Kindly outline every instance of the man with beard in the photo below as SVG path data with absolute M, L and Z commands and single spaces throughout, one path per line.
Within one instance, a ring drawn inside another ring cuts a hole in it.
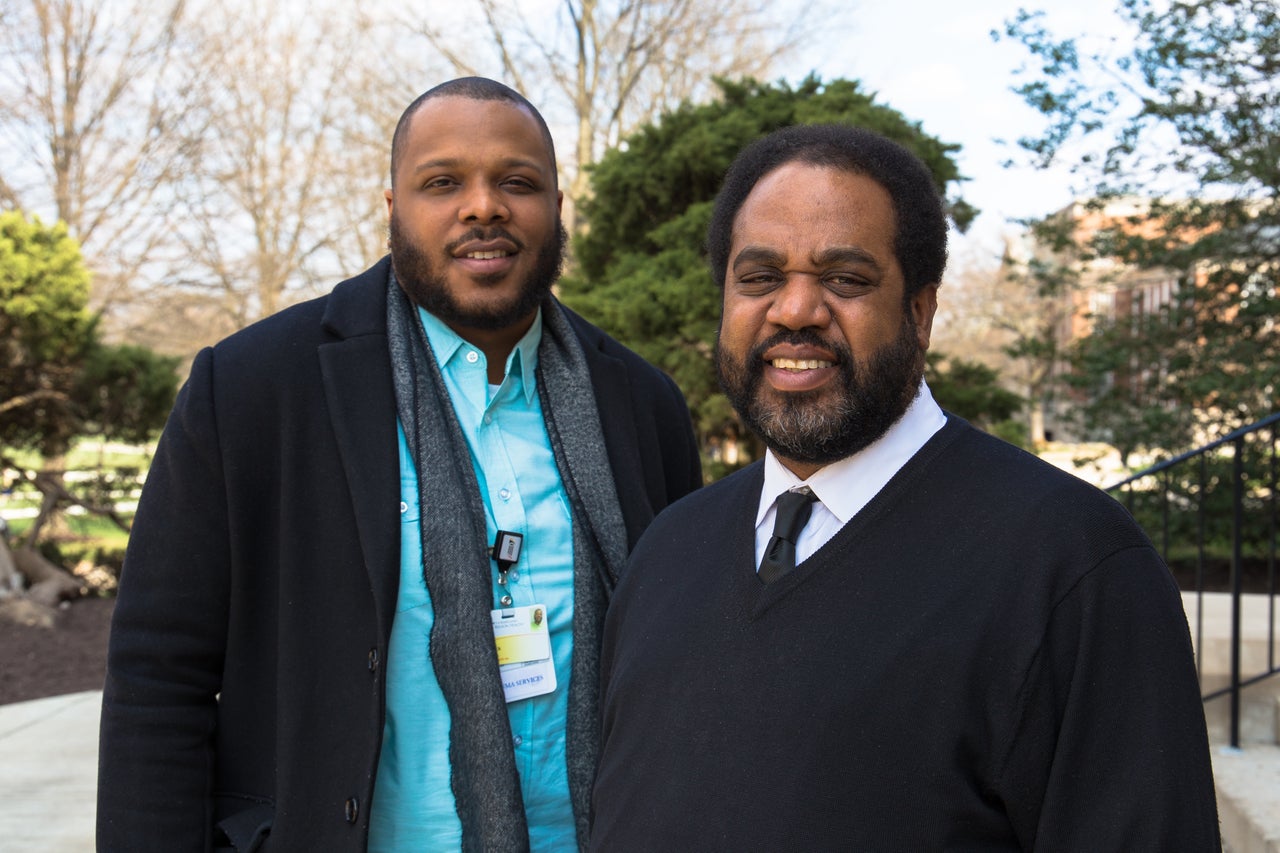
M 1121 506 L 1094 488 L 940 411 L 921 378 L 947 252 L 944 206 L 927 168 L 898 144 L 850 127 L 794 127 L 770 135 L 739 154 L 715 203 L 707 243 L 713 274 L 724 293 L 717 357 L 720 382 L 739 414 L 767 445 L 766 458 L 676 503 L 658 518 L 638 544 L 609 609 L 602 654 L 603 745 L 593 800 L 593 851 L 1219 850 L 1214 790 L 1195 669 L 1179 595 L 1158 555 Z
M 688 409 L 673 382 L 552 298 L 565 240 L 552 141 L 542 117 L 522 96 L 495 81 L 464 77 L 428 91 L 406 109 L 391 143 L 390 256 L 320 299 L 287 309 L 199 353 L 158 447 L 133 528 L 115 613 L 102 720 L 98 839 L 102 851 L 287 850 L 291 851 L 566 850 L 585 844 L 591 779 L 598 751 L 598 648 L 605 607 L 629 550 L 657 512 L 701 483 Z

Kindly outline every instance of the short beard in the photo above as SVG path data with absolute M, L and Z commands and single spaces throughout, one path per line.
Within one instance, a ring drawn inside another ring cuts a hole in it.
M 433 266 L 429 253 L 405 234 L 394 209 L 390 219 L 388 244 L 397 281 L 415 303 L 451 327 L 485 330 L 500 330 L 508 328 L 533 314 L 552 289 L 561 272 L 568 236 L 561 220 L 557 218 L 556 233 L 539 248 L 534 267 L 514 298 L 505 304 L 480 310 L 465 308 L 452 294 L 445 279 Z M 502 239 L 513 242 L 521 252 L 526 247 L 499 226 L 487 228 L 477 227 L 443 249 L 447 254 L 464 241 Z
M 745 424 L 780 457 L 801 463 L 825 465 L 853 455 L 881 438 L 904 414 L 918 393 L 926 361 L 917 339 L 914 319 L 907 309 L 898 337 L 872 354 L 868 363 L 858 364 L 847 346 L 826 341 L 812 330 L 782 331 L 753 348 L 744 362 L 731 355 L 718 341 L 715 361 L 720 386 Z M 764 352 L 781 343 L 819 346 L 836 352 L 840 374 L 837 383 L 813 391 L 781 393 L 763 387 Z

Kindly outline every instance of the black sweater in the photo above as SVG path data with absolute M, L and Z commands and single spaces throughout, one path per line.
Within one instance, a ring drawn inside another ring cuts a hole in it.
M 594 796 L 593 850 L 934 851 L 946 850 L 1199 851 L 1220 850 L 1210 761 L 1186 621 L 1175 585 L 1157 553 L 1123 508 L 1092 487 L 953 418 L 857 516 L 791 574 L 766 588 L 754 574 L 753 524 L 763 478 L 759 463 L 685 498 L 663 513 L 640 541 L 611 605 L 604 643 L 604 746 Z

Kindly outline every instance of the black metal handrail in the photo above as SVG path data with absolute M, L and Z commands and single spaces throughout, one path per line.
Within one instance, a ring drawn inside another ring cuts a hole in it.
M 1210 525 L 1224 516 L 1230 517 L 1230 555 L 1227 587 L 1231 597 L 1230 672 L 1227 686 L 1202 694 L 1204 703 L 1229 695 L 1230 745 L 1240 747 L 1241 690 L 1280 673 L 1276 660 L 1277 584 L 1277 435 L 1280 416 L 1279 412 L 1198 448 L 1149 467 L 1106 488 L 1108 492 L 1119 496 L 1147 531 L 1173 569 L 1172 547 L 1185 546 L 1188 534 L 1194 541 L 1194 581 L 1188 584 L 1185 570 L 1179 584 L 1185 591 L 1190 584 L 1196 595 L 1197 612 L 1195 629 L 1198 673 L 1204 653 L 1203 622 L 1206 569 L 1210 548 Z M 1262 672 L 1242 674 L 1242 604 L 1245 596 L 1246 546 L 1255 557 L 1254 564 L 1265 561 L 1265 578 L 1252 578 L 1250 588 L 1267 596 L 1267 666 Z M 1214 501 L 1223 479 L 1210 472 L 1223 472 L 1228 447 L 1230 451 L 1230 512 Z M 1176 516 L 1194 513 L 1194 530 L 1176 527 Z M 1155 477 L 1157 488 L 1145 487 Z M 1194 465 L 1192 476 L 1185 473 Z

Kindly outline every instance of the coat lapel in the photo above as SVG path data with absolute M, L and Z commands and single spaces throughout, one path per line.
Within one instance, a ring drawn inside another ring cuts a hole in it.
M 332 341 L 319 345 L 318 352 L 328 410 L 350 493 L 360 543 L 377 606 L 382 639 L 388 638 L 398 590 L 399 562 L 399 518 L 394 509 L 399 499 L 396 413 L 386 333 L 385 292 L 388 261 L 384 259 L 366 272 L 337 286 L 331 295 L 323 323 Z
M 571 311 L 565 310 L 565 314 L 578 336 L 583 348 L 597 405 L 599 417 L 627 535 L 628 552 L 634 547 L 640 535 L 653 519 L 655 512 L 644 487 L 645 475 L 642 465 L 636 415 L 633 406 L 627 367 L 621 360 L 602 351 L 600 333 Z

